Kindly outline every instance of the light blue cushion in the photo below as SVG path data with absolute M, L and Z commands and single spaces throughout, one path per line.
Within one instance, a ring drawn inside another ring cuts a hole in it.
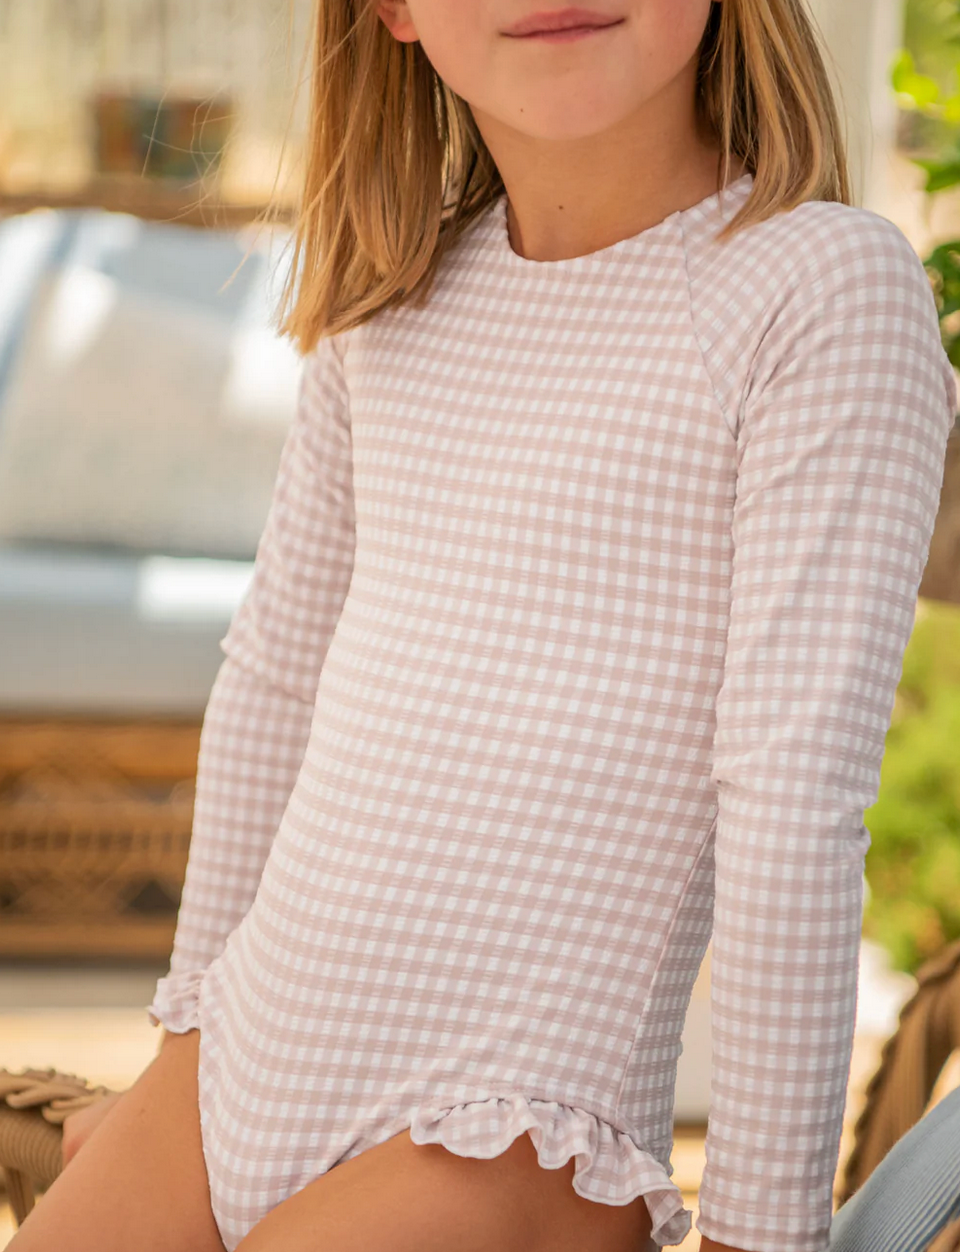
M 59 261 L 65 265 L 76 263 L 96 270 L 117 282 L 122 288 L 145 295 L 187 302 L 235 322 L 242 315 L 248 295 L 262 277 L 262 257 L 252 253 L 228 287 L 224 285 L 242 261 L 247 248 L 233 231 L 198 228 L 172 222 L 144 221 L 132 215 L 97 209 L 62 210 L 63 246 Z
M 849 1200 L 834 1213 L 830 1235 L 830 1252 L 922 1252 L 946 1225 L 960 1216 L 960 1087 L 948 1093 L 898 1141 Z
M 55 265 L 63 249 L 65 220 L 60 214 L 32 212 L 0 219 L 0 358 L 0 415 L 2 415 L 2 401 L 26 327 L 36 291 L 44 274 Z
M 225 656 L 218 647 L 253 572 L 253 562 L 137 555 L 39 545 L 0 544 L 0 712 L 33 715 L 202 716 L 216 673 Z

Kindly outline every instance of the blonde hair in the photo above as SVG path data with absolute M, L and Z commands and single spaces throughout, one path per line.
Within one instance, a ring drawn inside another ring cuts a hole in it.
M 313 62 L 307 143 L 302 170 L 302 190 L 294 222 L 290 268 L 276 316 L 280 334 L 290 337 L 305 356 L 321 338 L 364 323 L 382 308 L 409 300 L 424 304 L 443 253 L 504 190 L 504 184 L 465 102 L 441 81 L 418 42 L 398 42 L 377 14 L 376 0 L 315 0 L 311 38 Z M 845 144 L 817 30 L 802 0 L 722 0 L 712 4 L 700 49 L 697 82 L 698 116 L 721 145 L 722 186 L 737 158 L 754 178 L 749 198 L 718 234 L 719 239 L 809 199 L 852 202 Z

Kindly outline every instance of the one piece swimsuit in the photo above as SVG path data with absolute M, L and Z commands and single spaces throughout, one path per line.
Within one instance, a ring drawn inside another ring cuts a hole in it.
M 401 1132 L 465 1157 L 493 1158 L 528 1131 L 544 1169 L 575 1161 L 574 1191 L 611 1206 L 645 1197 L 655 1246 L 681 1243 L 693 1224 L 672 1172 L 674 1089 L 686 1008 L 711 939 L 710 1109 L 697 1229 L 720 1242 L 773 1252 L 826 1252 L 855 1018 L 867 827 L 937 508 L 957 386 L 940 337 L 935 297 L 919 257 L 896 225 L 862 207 L 811 200 L 715 238 L 749 198 L 751 174 L 633 236 L 570 259 L 534 261 L 513 247 L 504 193 L 479 212 L 443 255 L 427 302 L 397 301 L 309 352 L 250 583 L 230 625 L 202 728 L 192 840 L 169 973 L 159 980 L 149 1019 L 176 1033 L 199 1027 L 199 1113 L 213 1212 L 228 1252 L 272 1209 L 326 1171 Z

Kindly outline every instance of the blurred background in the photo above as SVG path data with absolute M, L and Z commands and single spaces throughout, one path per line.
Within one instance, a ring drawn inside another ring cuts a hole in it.
M 311 0 L 31 0 L 30 5 L 4 0 L 0 13 L 0 183 L 5 199 L 42 203 L 143 197 L 130 201 L 152 215 L 173 216 L 157 200 L 165 196 L 187 205 L 205 196 L 233 208 L 262 205 L 273 189 L 288 121 L 292 121 L 291 163 L 283 162 L 282 179 L 292 174 L 306 118 L 307 93 L 295 89 L 310 67 L 304 61 Z
M 154 1056 L 159 1040 L 144 1011 L 169 957 L 189 843 L 199 730 L 228 622 L 246 587 L 296 396 L 300 360 L 272 326 L 298 187 L 309 84 L 307 0 L 0 0 L 0 786 L 0 1069 L 55 1068 L 118 1091 L 128 1087 Z M 956 433 L 949 444 L 940 512 L 889 731 L 878 802 L 864 815 L 870 832 L 859 1008 L 841 1163 L 871 1074 L 924 965 L 960 938 L 960 457 Z M 898 223 L 928 267 L 951 360 L 960 365 L 960 2 L 954 0 L 813 0 L 847 128 L 857 203 Z M 677 1081 L 675 1178 L 695 1209 L 710 1094 L 709 950 L 688 1013 Z M 960 1083 L 955 1053 L 939 1076 L 933 1102 Z M 15 1227 L 0 1189 L 0 1248 Z M 273 226 L 256 226 L 271 198 L 278 211 Z

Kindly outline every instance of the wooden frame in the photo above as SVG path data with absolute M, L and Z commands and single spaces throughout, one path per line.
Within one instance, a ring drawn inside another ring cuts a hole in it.
M 84 187 L 70 193 L 49 193 L 41 190 L 20 193 L 0 192 L 0 218 L 38 208 L 98 208 L 133 214 L 145 220 L 166 221 L 211 229 L 231 229 L 256 221 L 267 211 L 267 204 L 233 204 L 216 199 L 193 184 L 179 187 L 139 177 L 101 176 L 90 180 Z M 293 217 L 294 207 L 281 205 L 275 218 L 278 222 L 289 223 Z

